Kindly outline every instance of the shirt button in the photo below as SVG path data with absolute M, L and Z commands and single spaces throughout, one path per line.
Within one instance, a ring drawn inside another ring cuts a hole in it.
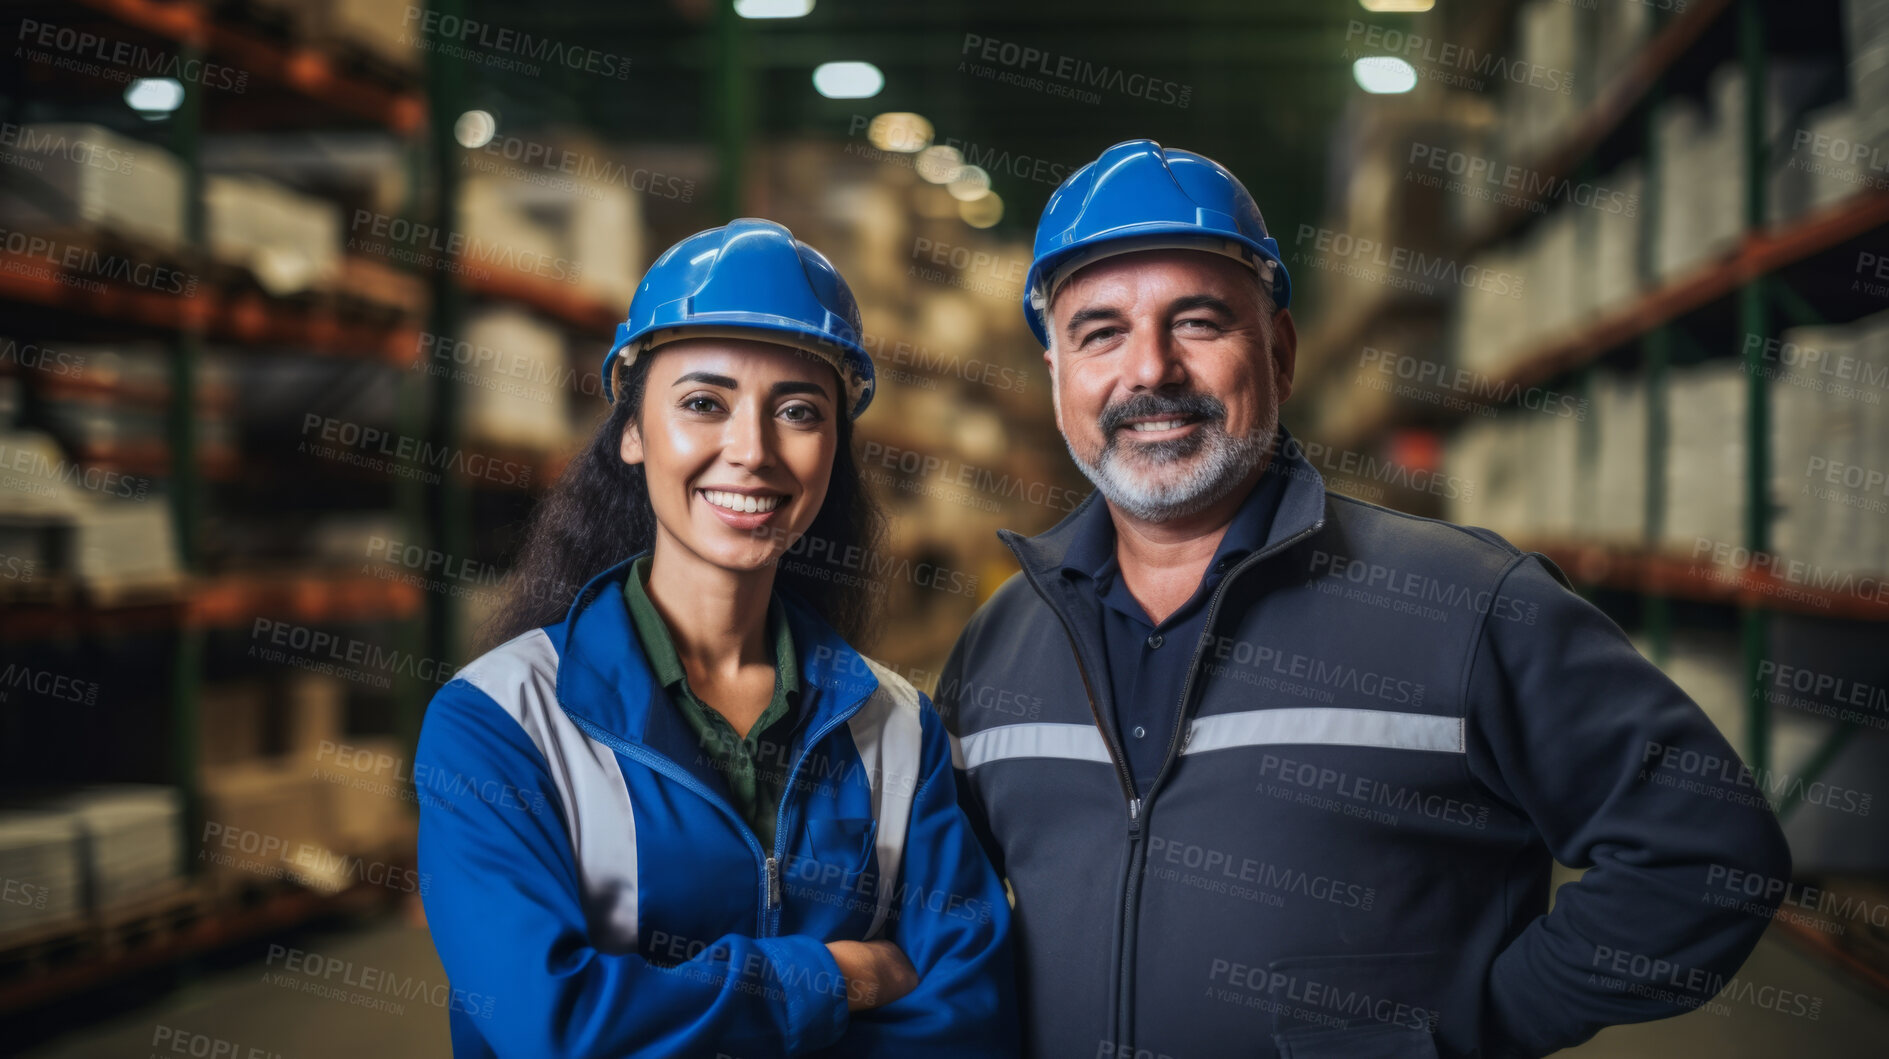
M 1141 726 L 1136 726 L 1133 730 L 1133 734 L 1135 738 L 1140 739 L 1145 738 L 1146 734 L 1145 728 Z
M 1149 648 L 1158 649 L 1164 644 L 1164 638 L 1162 634 L 1157 633 L 1149 636 L 1146 642 Z

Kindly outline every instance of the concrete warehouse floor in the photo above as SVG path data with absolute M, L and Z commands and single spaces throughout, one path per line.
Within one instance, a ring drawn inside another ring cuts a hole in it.
M 98 1057 L 191 1054 L 189 1033 L 235 1044 L 235 1055 L 266 1054 L 284 1059 L 367 1059 L 384 1056 L 419 1059 L 450 1058 L 446 1007 L 415 999 L 402 1000 L 379 979 L 433 986 L 446 980 L 423 924 L 412 916 L 382 919 L 359 928 L 306 932 L 284 945 L 301 951 L 292 961 L 287 951 L 247 966 L 216 972 L 147 1006 L 115 1015 L 22 1055 L 35 1059 L 94 1059 Z M 1583 1059 L 1665 1059 L 1692 1054 L 1734 1059 L 1786 1056 L 1826 1059 L 1876 1059 L 1889 1036 L 1889 1008 L 1784 941 L 1768 934 L 1740 976 L 1758 985 L 1775 985 L 1823 999 L 1816 1019 L 1782 1014 L 1746 1001 L 1717 1000 L 1709 1008 L 1662 1022 L 1614 1028 L 1562 1056 Z M 309 981 L 342 982 L 351 978 L 357 985 L 338 985 L 336 997 L 303 991 Z M 332 975 L 307 974 L 330 959 L 352 965 Z M 402 1010 L 365 1006 L 353 997 L 377 997 Z

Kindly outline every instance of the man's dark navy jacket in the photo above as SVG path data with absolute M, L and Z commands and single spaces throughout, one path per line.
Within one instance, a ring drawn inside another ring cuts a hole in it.
M 1768 922 L 1791 862 L 1774 815 L 1734 780 L 1736 755 L 1706 716 L 1541 556 L 1519 551 L 1491 532 L 1410 516 L 1334 494 L 1284 434 L 1275 471 L 1289 478 L 1264 546 L 1240 559 L 1215 590 L 1160 777 L 1138 797 L 1124 766 L 1092 581 L 1059 575 L 1069 542 L 1109 513 L 1096 495 L 1039 538 L 1002 533 L 1023 568 L 977 613 L 951 654 L 935 698 L 952 734 L 962 800 L 1015 894 L 1020 990 L 1030 1052 L 1041 1057 L 1325 1057 L 1547 1054 L 1612 1024 L 1664 1017 L 1698 1006 L 1731 980 Z M 1548 903 L 1551 859 L 1588 871 Z

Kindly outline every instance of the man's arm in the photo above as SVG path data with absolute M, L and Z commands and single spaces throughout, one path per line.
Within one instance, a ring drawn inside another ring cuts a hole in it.
M 854 1015 L 842 1049 L 847 1053 L 951 1057 L 969 1055 L 1000 1057 L 1016 1055 L 1019 1044 L 1009 907 L 1002 885 L 990 867 L 957 803 L 949 746 L 944 728 L 921 696 L 922 755 L 903 862 L 885 935 L 910 959 L 919 981 L 910 993 L 886 1005 Z
M 1583 1041 L 1605 1026 L 1661 1018 L 1691 1010 L 1722 988 L 1752 950 L 1770 920 L 1718 899 L 1730 895 L 1721 883 L 1735 871 L 1788 881 L 1791 857 L 1777 820 L 1754 786 L 1735 783 L 1738 757 L 1710 720 L 1668 677 L 1641 656 L 1607 616 L 1565 588 L 1541 558 L 1518 558 L 1498 587 L 1465 675 L 1469 767 L 1476 777 L 1530 818 L 1557 862 L 1589 871 L 1558 891 L 1552 913 L 1534 920 L 1495 960 L 1488 986 L 1489 1055 L 1539 1055 Z M 1667 756 L 1734 763 L 1726 770 L 1670 775 L 1660 769 Z M 1668 969 L 1643 989 L 1622 988 L 1621 966 Z M 1691 993 L 1674 982 L 1698 984 Z

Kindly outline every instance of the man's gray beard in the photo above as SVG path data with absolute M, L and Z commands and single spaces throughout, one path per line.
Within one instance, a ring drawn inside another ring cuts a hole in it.
M 1069 445 L 1072 460 L 1112 505 L 1139 521 L 1159 523 L 1195 514 L 1230 494 L 1268 457 L 1278 426 L 1278 409 L 1272 409 L 1261 428 L 1240 438 L 1228 433 L 1219 420 L 1203 422 L 1191 435 L 1157 443 L 1134 443 L 1110 435 L 1096 463 L 1090 464 Z M 1136 480 L 1153 478 L 1168 465 L 1195 458 L 1193 466 L 1165 481 Z M 1133 459 L 1147 467 L 1139 472 L 1122 467 L 1125 448 L 1133 445 Z

